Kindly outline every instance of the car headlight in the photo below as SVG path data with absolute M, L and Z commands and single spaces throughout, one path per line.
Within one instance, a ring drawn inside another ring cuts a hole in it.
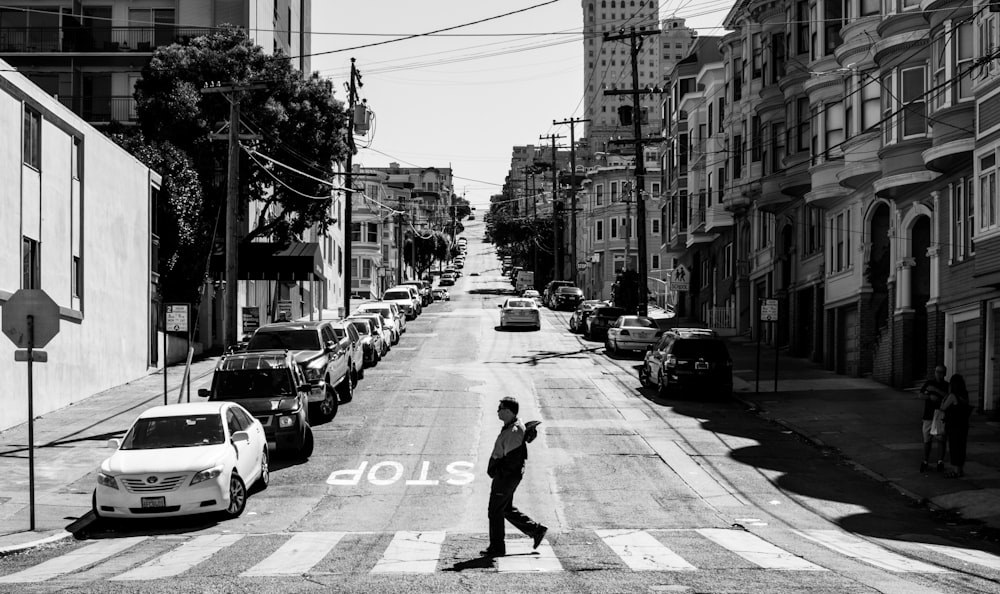
M 117 480 L 112 476 L 104 473 L 100 471 L 97 476 L 97 480 L 98 484 L 113 489 L 118 490 Z
M 214 479 L 222 474 L 223 470 L 222 466 L 217 466 L 196 473 L 192 478 L 190 484 L 193 485 L 208 480 Z
M 280 428 L 286 428 L 294 426 L 296 421 L 296 417 L 292 416 L 282 416 L 278 418 Z

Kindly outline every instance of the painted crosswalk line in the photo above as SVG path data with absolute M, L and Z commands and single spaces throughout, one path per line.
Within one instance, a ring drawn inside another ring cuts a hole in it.
M 496 558 L 497 571 L 501 573 L 562 572 L 563 568 L 550 544 L 544 540 L 537 549 L 532 549 L 532 539 L 517 538 L 506 540 L 506 556 Z
M 818 566 L 788 552 L 768 542 L 752 533 L 734 529 L 697 529 L 698 533 L 752 563 L 766 569 L 793 571 L 827 571 L 822 567 Z
M 427 532 L 401 531 L 396 533 L 383 555 L 372 569 L 371 573 L 432 573 L 436 570 L 441 551 L 441 547 L 446 537 L 446 532 Z
M 4 576 L 0 576 L 0 583 L 31 583 L 45 581 L 63 575 L 74 572 L 91 565 L 101 562 L 137 545 L 148 538 L 144 537 L 129 537 L 120 539 L 97 541 L 58 557 L 49 560 L 19 572 Z
M 886 570 L 896 572 L 941 573 L 950 571 L 945 568 L 932 565 L 893 552 L 885 548 L 838 530 L 795 530 L 793 531 L 829 549 L 851 558 L 857 559 Z
M 247 576 L 268 576 L 305 574 L 328 554 L 342 539 L 348 533 L 342 532 L 306 532 L 293 534 L 286 542 L 267 558 L 240 575 Z
M 243 538 L 244 534 L 214 534 L 198 536 L 157 558 L 138 567 L 109 579 L 113 581 L 132 581 L 161 579 L 177 576 L 187 571 L 208 559 L 217 552 L 226 547 L 234 544 Z
M 635 571 L 691 571 L 697 569 L 647 532 L 640 530 L 616 530 L 596 530 L 597 535 L 614 551 L 629 568 Z

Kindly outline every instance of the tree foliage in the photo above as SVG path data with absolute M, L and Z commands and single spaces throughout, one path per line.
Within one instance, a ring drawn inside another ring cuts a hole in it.
M 240 165 L 241 199 L 262 202 L 262 214 L 244 240 L 265 236 L 280 243 L 298 239 L 307 228 L 317 225 L 322 232 L 335 222 L 330 216 L 331 184 L 340 182 L 333 165 L 347 157 L 347 116 L 343 103 L 335 99 L 332 82 L 313 76 L 307 78 L 292 67 L 289 59 L 281 54 L 271 56 L 252 43 L 242 29 L 225 26 L 213 33 L 193 38 L 189 43 L 158 47 L 136 86 L 137 115 L 142 132 L 151 140 L 169 142 L 187 153 L 196 165 L 209 211 L 226 197 L 227 142 L 212 141 L 210 134 L 227 132 L 225 124 L 230 118 L 229 94 L 201 92 L 207 84 L 240 85 L 250 83 L 266 83 L 266 89 L 246 91 L 240 94 L 240 132 L 258 134 L 255 149 L 307 175 L 244 157 Z
M 403 254 L 404 262 L 415 270 L 419 279 L 431 268 L 435 260 L 444 260 L 448 258 L 450 247 L 448 239 L 441 233 L 435 232 L 424 235 L 416 234 L 410 231 L 404 241 L 404 250 Z

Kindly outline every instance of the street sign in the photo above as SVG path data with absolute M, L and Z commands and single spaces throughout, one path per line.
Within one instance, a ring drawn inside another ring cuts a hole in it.
M 37 349 L 28 350 L 26 349 L 15 350 L 14 357 L 15 362 L 27 362 L 31 361 L 36 362 L 43 363 L 48 361 L 48 356 L 46 351 Z
M 243 307 L 241 313 L 242 313 L 243 333 L 244 335 L 251 334 L 260 326 L 260 310 L 258 306 L 251 306 L 247 307 Z
M 165 316 L 166 324 L 166 328 L 167 332 L 186 333 L 189 331 L 189 321 L 190 305 L 185 303 L 165 304 L 166 310 Z
M 580 271 L 585 271 L 587 268 L 588 264 L 586 261 L 582 261 L 577 263 L 577 270 Z
M 18 348 L 43 348 L 59 331 L 59 307 L 42 289 L 19 289 L 2 307 L 2 330 Z M 28 317 L 31 316 L 33 337 L 29 337 Z
M 671 275 L 670 289 L 678 291 L 689 291 L 690 281 L 690 276 L 686 267 L 682 264 L 675 267 Z
M 279 300 L 277 303 L 277 310 L 276 321 L 292 321 L 292 302 L 289 300 Z
M 761 308 L 760 321 L 778 321 L 778 299 L 764 299 L 762 302 Z

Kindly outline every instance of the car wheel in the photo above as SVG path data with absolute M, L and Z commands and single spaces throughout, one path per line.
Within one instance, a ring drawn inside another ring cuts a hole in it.
M 374 346 L 373 348 L 371 363 L 371 367 L 373 367 L 377 365 L 381 359 L 381 354 L 378 350 L 374 350 Z
M 639 378 L 642 386 L 647 388 L 652 386 L 649 376 L 649 372 L 646 364 L 642 364 L 644 365 L 639 369 Z
M 260 490 L 266 489 L 270 482 L 269 459 L 269 452 L 267 447 L 265 444 L 262 454 L 260 470 L 260 476 L 258 477 L 257 486 Z
M 662 370 L 658 376 L 658 386 L 657 388 L 658 396 L 665 399 L 669 397 L 669 390 L 667 386 L 667 380 L 663 377 Z
M 247 499 L 247 492 L 245 484 L 235 471 L 231 474 L 229 490 L 229 504 L 225 512 L 228 517 L 233 518 L 239 517 L 243 512 L 245 508 Z
M 353 388 L 348 378 L 346 378 L 339 383 L 336 392 L 338 392 L 339 399 L 339 403 L 349 403 L 353 398 Z M 332 414 L 336 415 L 336 406 Z M 338 401 L 336 397 L 331 400 Z
M 307 459 L 312 455 L 314 448 L 314 436 L 311 427 L 306 427 L 305 436 L 302 444 L 297 453 L 299 458 L 303 459 Z
M 364 369 L 363 364 L 361 368 L 357 368 L 352 366 L 351 371 L 352 375 L 355 379 L 354 378 L 353 384 L 356 386 L 359 380 L 364 379 Z

